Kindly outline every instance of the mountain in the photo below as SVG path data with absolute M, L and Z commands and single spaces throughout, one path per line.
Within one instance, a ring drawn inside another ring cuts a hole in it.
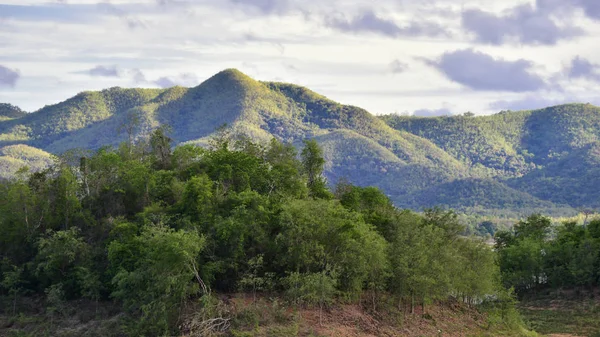
M 267 141 L 273 137 L 300 146 L 303 139 L 315 138 L 324 149 L 327 177 L 332 184 L 343 178 L 359 185 L 374 185 L 383 189 L 398 206 L 418 209 L 436 204 L 481 213 L 503 209 L 509 212 L 528 212 L 534 210 L 555 211 L 562 214 L 573 213 L 573 207 L 594 206 L 596 189 L 589 181 L 577 180 L 576 173 L 593 180 L 599 173 L 587 168 L 595 162 L 600 126 L 599 108 L 588 105 L 570 105 L 537 111 L 507 112 L 485 117 L 467 117 L 419 118 L 396 116 L 377 117 L 360 108 L 337 103 L 306 88 L 290 84 L 257 81 L 232 68 L 219 73 L 194 88 L 175 87 L 167 89 L 134 89 L 112 88 L 96 92 L 83 92 L 70 99 L 28 114 L 20 114 L 0 120 L 0 147 L 19 146 L 28 151 L 38 148 L 40 165 L 29 159 L 16 162 L 14 156 L 0 156 L 12 164 L 3 166 L 4 175 L 11 175 L 23 163 L 40 168 L 48 164 L 49 153 L 59 154 L 73 148 L 96 149 L 105 145 L 115 145 L 131 137 L 142 137 L 161 124 L 171 125 L 174 142 L 204 144 L 218 127 L 226 123 L 234 134 L 245 134 L 258 141 Z M 567 195 L 559 191 L 566 187 L 577 190 L 577 195 Z
M 490 178 L 520 192 L 528 194 L 538 199 L 579 208 L 600 208 L 600 185 L 594 182 L 600 181 L 600 108 L 589 104 L 568 104 L 538 110 L 513 112 L 505 111 L 490 116 L 470 117 L 461 116 L 426 118 L 419 118 L 393 115 L 381 116 L 381 119 L 397 130 L 409 132 L 429 140 L 468 167 L 474 174 Z

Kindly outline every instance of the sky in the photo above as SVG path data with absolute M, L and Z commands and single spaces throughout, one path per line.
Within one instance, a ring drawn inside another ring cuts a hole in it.
M 29 112 L 62 101 L 82 91 L 115 87 L 169 87 L 174 85 L 195 86 L 225 68 L 236 68 L 257 80 L 289 82 L 304 86 L 344 104 L 356 105 L 376 114 L 400 113 L 427 116 L 465 113 L 488 114 L 506 110 L 532 109 L 571 102 L 600 104 L 600 0 L 227 0 L 0 0 L 0 102 L 11 103 Z

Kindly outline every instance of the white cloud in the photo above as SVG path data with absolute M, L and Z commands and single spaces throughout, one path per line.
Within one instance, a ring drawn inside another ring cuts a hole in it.
M 341 102 L 360 106 L 375 113 L 390 113 L 396 111 L 438 110 L 451 105 L 453 111 L 491 112 L 490 102 L 521 99 L 494 91 L 470 90 L 447 80 L 444 75 L 419 60 L 439 60 L 445 54 L 460 50 L 476 50 L 499 60 L 532 60 L 530 72 L 546 79 L 562 72 L 577 55 L 593 64 L 600 64 L 600 57 L 595 48 L 600 42 L 600 24 L 576 11 L 582 29 L 588 33 L 574 41 L 565 38 L 554 45 L 491 45 L 476 43 L 461 26 L 462 8 L 478 8 L 497 15 L 508 9 L 535 1 L 521 0 L 494 1 L 490 0 L 433 0 L 421 1 L 395 0 L 336 0 L 328 1 L 306 0 L 137 0 L 99 0 L 81 0 L 47 1 L 43 6 L 58 6 L 63 14 L 51 18 L 53 12 L 40 12 L 40 0 L 0 0 L 0 4 L 26 6 L 0 13 L 0 65 L 19 70 L 19 79 L 0 88 L 0 102 L 9 102 L 30 110 L 61 101 L 83 90 L 95 90 L 113 86 L 139 86 L 194 85 L 225 68 L 235 67 L 261 80 L 284 80 L 307 86 Z M 391 26 L 393 39 L 380 34 L 363 34 L 355 19 L 371 11 L 400 27 L 429 23 L 446 28 L 452 36 L 429 34 L 400 34 Z M 556 76 L 556 88 L 563 87 L 563 94 L 543 86 L 545 95 L 570 95 L 584 99 L 598 91 L 598 82 L 571 81 L 565 76 Z M 345 18 L 348 24 L 355 23 L 353 32 L 326 28 L 326 18 Z M 100 66 L 95 73 L 105 75 L 92 78 L 88 71 Z M 508 79 L 502 83 L 502 90 L 512 85 Z M 31 20 L 36 15 L 46 15 L 45 20 Z M 86 20 L 77 19 L 77 13 L 86 13 Z

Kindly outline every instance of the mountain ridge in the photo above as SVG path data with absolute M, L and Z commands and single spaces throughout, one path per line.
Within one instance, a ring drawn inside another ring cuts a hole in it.
M 0 148 L 19 145 L 59 154 L 72 148 L 96 149 L 108 145 L 116 145 L 128 138 L 123 125 L 129 125 L 134 137 L 142 137 L 161 124 L 170 124 L 175 144 L 204 144 L 219 126 L 227 124 L 234 134 L 245 134 L 258 141 L 266 141 L 274 137 L 282 141 L 299 145 L 304 139 L 314 138 L 322 145 L 327 161 L 327 176 L 332 184 L 343 178 L 358 185 L 374 185 L 383 189 L 399 207 L 419 208 L 441 205 L 483 213 L 488 209 L 506 208 L 508 212 L 555 208 L 566 214 L 579 207 L 597 207 L 595 188 L 584 189 L 576 196 L 562 195 L 559 190 L 569 184 L 583 187 L 586 182 L 571 176 L 576 172 L 591 180 L 600 175 L 594 170 L 584 170 L 600 156 L 595 149 L 600 140 L 600 108 L 583 104 L 564 105 L 531 111 L 503 112 L 489 116 L 457 116 L 425 118 L 392 115 L 376 116 L 363 109 L 338 103 L 307 88 L 287 83 L 257 81 L 235 69 L 227 69 L 216 74 L 194 88 L 177 87 L 165 89 L 127 89 L 116 87 L 98 91 L 86 91 L 58 104 L 47 106 L 35 112 L 0 120 Z M 4 155 L 13 172 L 20 162 L 33 163 L 40 155 L 32 151 L 23 151 L 32 153 L 33 162 Z

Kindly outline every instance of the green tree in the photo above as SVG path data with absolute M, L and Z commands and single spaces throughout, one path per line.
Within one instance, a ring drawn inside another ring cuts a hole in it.
M 12 314 L 15 315 L 16 311 L 17 300 L 19 296 L 23 293 L 24 289 L 24 285 L 23 272 L 24 269 L 21 265 L 20 267 L 12 265 L 9 270 L 4 272 L 3 278 L 0 284 L 8 293 L 13 299 Z
M 536 240 L 544 240 L 549 233 L 552 223 L 551 219 L 540 214 L 534 214 L 530 216 L 525 221 L 521 221 L 514 226 L 515 236 L 518 238 L 530 238 Z
M 118 271 L 112 280 L 114 288 L 112 296 L 124 303 L 125 307 L 134 312 L 140 312 L 141 318 L 137 325 L 138 334 L 169 335 L 179 313 L 179 305 L 181 301 L 201 291 L 206 295 L 209 289 L 200 276 L 200 271 L 197 259 L 205 244 L 205 239 L 194 232 L 177 231 L 164 227 L 146 227 L 139 236 L 132 237 L 130 242 L 112 241 L 108 248 L 110 264 Z M 126 263 L 120 259 L 124 251 L 131 251 L 132 247 L 136 250 L 136 257 L 132 264 Z
M 238 283 L 240 289 L 243 290 L 252 292 L 253 298 L 253 303 L 256 303 L 256 296 L 257 292 L 271 290 L 273 286 L 273 282 L 274 274 L 263 271 L 265 267 L 263 257 L 263 255 L 259 255 L 248 260 L 248 267 L 247 272 L 243 274 Z
M 171 129 L 170 127 L 166 126 L 161 126 L 152 133 L 150 137 L 150 143 L 155 160 L 155 165 L 160 169 L 169 169 L 171 165 L 171 154 L 172 156 L 171 147 L 172 139 L 168 135 Z
M 304 140 L 304 147 L 301 153 L 303 168 L 308 180 L 309 195 L 315 198 L 331 199 L 331 195 L 327 188 L 327 183 L 323 175 L 325 161 L 323 157 L 323 151 L 316 141 L 317 140 L 312 139 L 310 140 Z
M 52 285 L 61 284 L 61 289 L 67 293 L 71 298 L 76 296 L 79 291 L 79 280 L 76 268 L 87 265 L 90 247 L 83 239 L 78 228 L 72 227 L 72 228 L 55 232 L 50 230 L 45 237 L 40 238 L 37 243 L 38 253 L 36 258 L 37 262 L 36 272 L 39 279 L 43 281 L 46 285 Z
M 336 288 L 336 282 L 337 278 L 334 271 L 324 270 L 320 272 L 308 273 L 303 274 L 295 272 L 290 274 L 284 281 L 288 289 L 288 295 L 295 299 L 298 303 L 317 304 L 319 307 L 319 324 L 322 325 L 322 313 L 324 308 L 332 302 L 337 291 Z
M 211 219 L 211 204 L 213 196 L 213 183 L 207 175 L 199 175 L 191 178 L 185 185 L 180 205 L 181 212 L 190 217 L 193 222 L 202 222 Z

